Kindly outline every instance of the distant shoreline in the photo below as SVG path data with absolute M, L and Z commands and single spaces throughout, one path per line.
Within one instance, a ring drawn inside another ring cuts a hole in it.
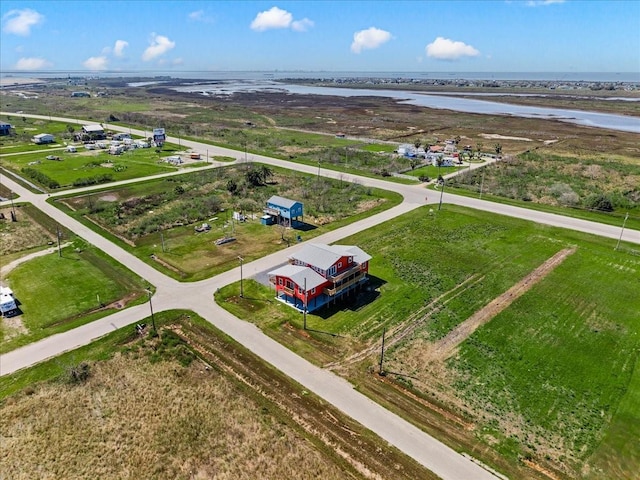
M 165 77 L 177 79 L 226 80 L 247 80 L 321 78 L 382 78 L 391 79 L 395 78 L 433 80 L 504 81 L 587 82 L 618 83 L 640 83 L 640 72 L 446 72 L 354 71 L 170 71 L 154 71 L 150 70 L 130 71 L 104 71 L 98 72 L 78 71 L 64 71 L 37 71 L 29 72 L 5 71 L 0 74 L 0 82 L 6 78 L 17 79 L 30 78 L 41 79 L 66 78 L 70 77 L 81 78 L 144 78 Z

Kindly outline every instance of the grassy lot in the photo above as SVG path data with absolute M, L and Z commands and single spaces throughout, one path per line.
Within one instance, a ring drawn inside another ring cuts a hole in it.
M 180 168 L 164 163 L 163 158 L 175 154 L 179 147 L 168 144 L 159 153 L 154 149 L 138 149 L 126 152 L 121 155 L 109 155 L 106 150 L 97 150 L 87 151 L 80 147 L 78 153 L 69 153 L 64 150 L 59 150 L 48 152 L 41 152 L 7 156 L 2 159 L 5 167 L 34 181 L 45 187 L 51 188 L 48 182 L 28 173 L 33 170 L 57 183 L 61 188 L 137 178 L 155 174 L 176 171 Z M 60 160 L 47 160 L 48 155 L 55 155 Z
M 0 221 L 0 234 L 2 237 L 2 242 L 0 242 L 0 254 L 2 257 L 2 266 L 30 252 L 42 249 L 54 243 L 56 239 L 55 224 L 48 225 L 49 229 L 41 223 L 45 216 L 30 204 L 14 204 L 17 221 L 11 222 L 11 206 L 4 207 L 0 208 L 0 212 L 5 215 L 5 220 Z
M 198 280 L 237 266 L 237 256 L 241 255 L 248 261 L 272 252 L 297 241 L 297 237 L 308 239 L 397 204 L 401 199 L 397 194 L 368 188 L 349 182 L 321 178 L 269 167 L 268 180 L 257 185 L 248 182 L 247 173 L 262 171 L 262 166 L 243 164 L 123 187 L 60 200 L 70 214 L 96 228 L 102 227 L 134 254 L 175 278 L 188 281 Z M 304 205 L 304 224 L 296 229 L 262 225 L 259 220 L 266 201 L 273 194 L 301 200 Z M 233 211 L 241 212 L 249 218 L 246 222 L 233 222 Z M 194 227 L 208 222 L 212 230 L 196 234 Z M 226 237 L 237 238 L 234 242 L 218 246 L 213 241 Z
M 619 213 L 629 212 L 631 216 L 640 217 L 640 167 L 637 161 L 614 156 L 590 157 L 580 157 L 530 153 L 514 156 L 479 169 L 467 172 L 448 181 L 449 186 L 474 192 L 479 192 L 481 185 L 484 193 L 506 198 L 539 204 L 598 210 Z
M 370 269 L 374 291 L 360 296 L 355 303 L 308 315 L 307 324 L 311 331 L 300 334 L 302 315 L 274 300 L 272 288 L 245 281 L 245 299 L 238 298 L 238 285 L 231 285 L 218 292 L 216 301 L 240 317 L 254 322 L 275 338 L 318 364 L 341 362 L 355 352 L 373 346 L 360 369 L 346 370 L 356 384 L 366 381 L 362 376 L 376 364 L 379 348 L 375 348 L 384 327 L 392 331 L 400 326 L 416 325 L 411 334 L 387 351 L 386 370 L 407 375 L 398 377 L 399 385 L 431 400 L 476 426 L 475 438 L 516 465 L 527 459 L 573 479 L 593 463 L 606 470 L 593 478 L 629 478 L 639 468 L 635 429 L 624 429 L 624 422 L 640 422 L 636 403 L 639 372 L 636 367 L 640 340 L 638 283 L 640 262 L 630 249 L 613 250 L 614 241 L 448 205 L 436 216 L 423 209 L 339 243 L 357 245 L 373 254 Z M 428 357 L 429 347 L 564 247 L 577 246 L 577 250 L 540 283 L 461 344 L 459 353 L 445 362 Z M 616 462 L 616 447 L 631 454 L 624 463 Z M 341 335 L 336 338 L 315 331 Z
M 14 318 L 18 323 L 12 322 L 12 329 L 4 319 L 1 333 L 0 351 L 5 352 L 53 334 L 68 330 L 113 313 L 124 306 L 146 299 L 143 285 L 140 280 L 101 252 L 82 244 L 81 240 L 75 240 L 74 245 L 63 249 L 61 258 L 55 253 L 33 259 L 18 266 L 8 274 L 7 280 L 20 304 L 21 316 Z
M 340 479 L 344 478 L 435 479 L 433 475 L 393 448 L 380 449 L 380 439 L 254 356 L 191 312 L 172 311 L 155 314 L 161 337 L 135 335 L 133 327 L 120 329 L 86 346 L 7 377 L 0 377 L 0 426 L 5 436 L 4 447 L 0 453 L 4 472 L 10 476 L 85 478 L 117 477 L 124 471 L 136 478 L 263 478 Z
M 416 178 L 423 177 L 427 177 L 431 179 L 437 179 L 440 175 L 444 176 L 453 173 L 462 169 L 462 167 L 439 167 L 431 165 L 426 165 L 408 171 L 402 172 L 406 175 L 415 176 Z

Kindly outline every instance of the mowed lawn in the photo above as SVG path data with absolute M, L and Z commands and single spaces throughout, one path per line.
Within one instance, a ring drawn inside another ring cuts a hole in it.
M 377 342 L 382 332 L 418 319 L 420 324 L 413 334 L 386 354 L 387 370 L 412 375 L 414 388 L 425 392 L 440 388 L 442 377 L 430 384 L 433 373 L 423 355 L 428 345 L 438 340 L 562 249 L 576 247 L 576 251 L 538 284 L 462 343 L 458 354 L 444 363 L 445 395 L 456 395 L 461 412 L 479 425 L 478 436 L 510 458 L 530 458 L 550 463 L 575 477 L 591 456 L 597 468 L 608 468 L 603 475 L 590 470 L 594 478 L 631 478 L 640 466 L 640 448 L 637 440 L 640 427 L 640 405 L 632 400 L 640 396 L 640 371 L 634 371 L 640 347 L 640 258 L 627 247 L 614 252 L 615 241 L 467 209 L 448 205 L 439 213 L 423 208 L 339 242 L 358 245 L 374 257 L 370 263 L 371 284 L 376 290 L 361 296 L 355 305 L 346 305 L 308 315 L 309 328 L 343 335 L 340 339 L 313 334 L 313 343 L 287 334 L 288 325 L 302 328 L 302 315 L 273 300 L 273 289 L 249 284 L 249 297 L 239 301 L 237 284 L 221 290 L 217 297 L 223 306 L 260 326 L 293 349 L 319 363 L 340 360 L 364 345 Z M 442 295 L 431 310 L 425 307 Z
M 2 339 L 0 351 L 6 351 L 50 335 L 76 327 L 80 325 L 115 312 L 115 308 L 100 308 L 101 304 L 108 305 L 130 294 L 129 303 L 144 293 L 144 286 L 122 267 L 105 258 L 101 253 L 87 249 L 78 253 L 71 246 L 62 250 L 62 258 L 55 253 L 33 259 L 16 267 L 8 276 L 8 282 L 20 303 L 19 308 L 23 313 L 20 318 L 27 331 L 21 334 L 10 333 L 1 329 Z
M 113 181 L 144 177 L 150 175 L 177 171 L 178 168 L 163 162 L 163 158 L 175 154 L 179 148 L 167 144 L 160 153 L 156 153 L 154 149 L 138 149 L 125 152 L 121 155 L 111 155 L 105 150 L 86 151 L 82 146 L 78 147 L 78 153 L 69 153 L 62 149 L 58 149 L 45 152 L 11 155 L 4 157 L 3 162 L 7 167 L 19 173 L 25 168 L 33 169 L 58 182 L 62 188 L 71 186 L 77 181 L 105 175 L 111 175 Z M 61 160 L 49 160 L 45 158 L 50 155 L 57 156 Z

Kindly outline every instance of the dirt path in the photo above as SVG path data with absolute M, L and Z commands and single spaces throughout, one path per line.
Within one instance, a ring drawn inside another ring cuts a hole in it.
M 434 344 L 430 349 L 434 359 L 443 360 L 451 356 L 459 345 L 465 340 L 478 328 L 489 321 L 509 306 L 516 300 L 549 274 L 569 256 L 576 251 L 575 247 L 561 250 L 501 295 L 493 300 L 488 304 L 459 325 L 446 336 Z
M 32 259 L 52 253 L 53 253 L 59 248 L 56 246 L 35 252 L 17 259 L 11 262 L 6 265 L 0 267 L 0 273 L 3 277 L 19 265 Z M 60 248 L 64 248 L 72 244 L 70 241 L 61 245 Z
M 477 275 L 472 275 L 461 283 L 450 290 L 440 295 L 427 305 L 413 313 L 406 321 L 386 333 L 385 340 L 385 344 L 386 348 L 390 348 L 409 336 L 426 321 L 450 301 L 463 293 L 467 289 L 473 286 L 484 278 Z M 343 360 L 325 365 L 325 368 L 332 370 L 349 365 L 356 364 L 371 355 L 377 354 L 380 348 L 379 342 L 377 340 L 363 350 L 357 352 Z

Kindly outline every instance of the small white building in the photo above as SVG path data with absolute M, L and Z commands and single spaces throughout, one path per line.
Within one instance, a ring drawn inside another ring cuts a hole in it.
M 111 145 L 109 149 L 109 154 L 114 155 L 120 155 L 125 151 L 126 147 L 123 145 Z
M 84 125 L 82 128 L 83 133 L 94 139 L 104 138 L 105 134 L 104 130 L 102 126 L 98 124 L 91 125 Z
M 32 139 L 32 141 L 36 144 L 43 144 L 52 143 L 56 140 L 55 139 L 54 135 L 45 133 L 35 135 Z
M 182 158 L 179 156 L 170 156 L 165 158 L 166 163 L 168 163 L 174 165 L 181 165 L 183 162 Z
M 13 313 L 17 310 L 17 305 L 12 291 L 9 287 L 0 286 L 0 313 L 4 316 L 9 315 Z
M 71 153 L 75 153 L 77 152 L 77 148 L 75 146 L 71 145 L 70 145 L 66 147 L 66 152 Z

